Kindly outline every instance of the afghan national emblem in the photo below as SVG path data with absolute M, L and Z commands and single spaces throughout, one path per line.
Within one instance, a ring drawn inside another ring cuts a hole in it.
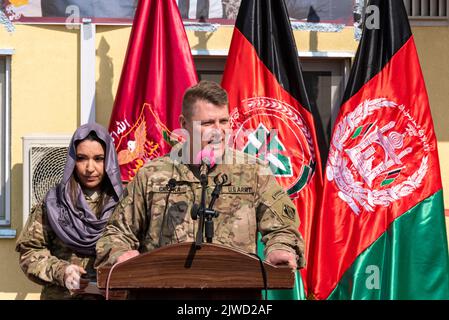
M 265 97 L 255 97 L 242 101 L 240 106 L 232 111 L 230 117 L 230 123 L 232 128 L 236 129 L 234 140 L 235 148 L 255 156 L 267 163 L 274 175 L 279 178 L 281 183 L 286 189 L 289 195 L 293 198 L 303 189 L 314 175 L 316 167 L 316 156 L 311 133 L 306 123 L 299 112 L 292 106 L 283 101 Z
M 427 142 L 425 133 L 417 122 L 403 105 L 399 105 L 384 98 L 363 101 L 354 111 L 347 114 L 335 127 L 330 149 L 326 174 L 328 181 L 333 181 L 338 189 L 338 196 L 348 204 L 355 214 L 359 215 L 363 209 L 369 212 L 373 212 L 377 206 L 388 207 L 394 202 L 413 193 L 416 189 L 420 187 L 428 169 L 428 153 L 431 148 Z M 417 158 L 422 155 L 417 165 Z

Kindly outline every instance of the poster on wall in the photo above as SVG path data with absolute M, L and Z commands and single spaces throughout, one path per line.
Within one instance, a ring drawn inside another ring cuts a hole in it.
M 1 0 L 1 9 L 12 22 L 29 23 L 68 23 L 79 22 L 83 18 L 90 18 L 95 23 L 120 23 L 131 24 L 137 4 L 137 0 Z M 303 22 L 318 23 L 327 23 L 349 25 L 354 25 L 354 0 L 285 0 L 288 10 L 291 19 Z M 176 0 L 183 20 L 187 22 L 208 23 L 227 25 L 234 25 L 241 0 Z
M 137 2 L 137 0 L 2 0 L 1 10 L 8 16 L 11 21 L 23 23 L 54 23 L 58 24 L 73 23 L 80 23 L 82 18 L 91 18 L 93 23 L 132 23 Z

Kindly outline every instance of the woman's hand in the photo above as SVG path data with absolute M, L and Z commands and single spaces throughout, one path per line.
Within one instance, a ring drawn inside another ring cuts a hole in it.
M 81 279 L 81 275 L 86 274 L 85 268 L 72 264 L 68 266 L 67 266 L 64 273 L 64 281 L 66 288 L 72 291 L 84 288 L 87 284 L 86 281 Z

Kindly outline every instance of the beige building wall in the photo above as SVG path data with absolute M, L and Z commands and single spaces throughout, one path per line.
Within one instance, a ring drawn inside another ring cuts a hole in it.
M 445 208 L 449 210 L 449 110 L 449 27 L 420 27 L 422 28 L 414 27 L 413 31 L 427 87 L 435 129 L 438 141 L 438 145 L 443 184 L 443 191 L 445 195 Z
M 116 94 L 120 78 L 123 64 L 126 53 L 128 41 L 130 34 L 131 28 L 122 26 L 97 26 L 96 40 L 97 46 L 96 59 L 97 57 L 96 70 L 96 121 L 107 128 L 109 123 L 109 119 L 111 115 L 114 99 Z
M 22 137 L 35 133 L 69 133 L 75 130 L 79 121 L 79 67 L 78 50 L 79 36 L 77 30 L 70 30 L 62 27 L 46 26 L 32 26 L 16 25 L 16 32 L 9 34 L 0 26 L 0 49 L 15 49 L 11 62 L 11 184 L 11 228 L 20 232 L 23 221 L 22 195 L 23 191 L 22 184 L 23 157 L 22 152 Z M 15 239 L 0 239 L 0 298 L 15 299 L 36 298 L 31 293 L 40 291 L 39 286 L 32 284 L 23 274 L 18 265 L 18 256 L 14 251 Z
M 41 133 L 52 134 L 71 134 L 80 123 L 80 111 L 79 30 L 70 30 L 62 26 L 32 26 L 16 25 L 16 31 L 10 34 L 0 27 L 0 49 L 15 49 L 12 59 L 11 128 L 11 228 L 20 233 L 23 222 L 22 196 L 23 192 L 22 179 L 23 162 L 22 145 L 22 136 Z M 444 190 L 449 193 L 449 117 L 447 113 L 449 97 L 449 27 L 421 27 L 413 29 L 427 86 L 437 134 Z M 127 26 L 97 26 L 96 41 L 97 47 L 96 62 L 96 121 L 107 127 L 119 81 L 131 27 Z M 26 279 L 18 265 L 18 256 L 14 250 L 15 239 L 0 239 L 0 299 L 34 299 L 39 297 L 40 288 Z M 294 32 L 299 51 L 354 53 L 358 44 L 354 39 L 353 28 L 347 28 L 339 33 Z M 228 50 L 232 35 L 233 27 L 223 27 L 213 33 L 188 32 L 189 41 L 193 50 L 209 50 L 209 52 Z M 449 210 L 449 194 L 445 200 L 445 207 Z

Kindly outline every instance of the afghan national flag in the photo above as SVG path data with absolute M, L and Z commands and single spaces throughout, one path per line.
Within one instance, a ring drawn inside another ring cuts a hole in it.
M 178 127 L 178 117 L 181 112 L 182 98 L 186 89 L 197 82 L 197 77 L 184 27 L 175 0 L 146 0 L 138 2 L 127 53 L 109 126 L 110 133 L 114 140 L 117 152 L 123 181 L 130 181 L 141 166 L 147 161 L 166 154 L 170 150 L 169 137 L 172 130 Z
M 322 186 L 321 165 L 313 114 L 308 100 L 298 59 L 298 55 L 284 0 L 243 0 L 238 14 L 225 69 L 222 85 L 229 93 L 229 101 L 231 125 L 237 131 L 235 139 L 236 148 L 255 155 L 267 162 L 280 183 L 291 197 L 297 208 L 301 222 L 300 231 L 306 241 L 306 260 L 310 251 L 310 240 L 313 217 L 319 203 Z M 306 275 L 306 269 L 302 269 L 304 280 Z
M 317 228 L 317 237 L 313 279 L 313 291 L 317 299 L 449 299 L 449 264 L 441 181 L 436 139 L 425 85 L 414 41 L 403 2 L 396 0 L 372 0 L 369 4 L 374 13 L 366 16 L 363 34 L 352 70 L 341 109 L 334 128 L 324 182 L 323 209 Z

